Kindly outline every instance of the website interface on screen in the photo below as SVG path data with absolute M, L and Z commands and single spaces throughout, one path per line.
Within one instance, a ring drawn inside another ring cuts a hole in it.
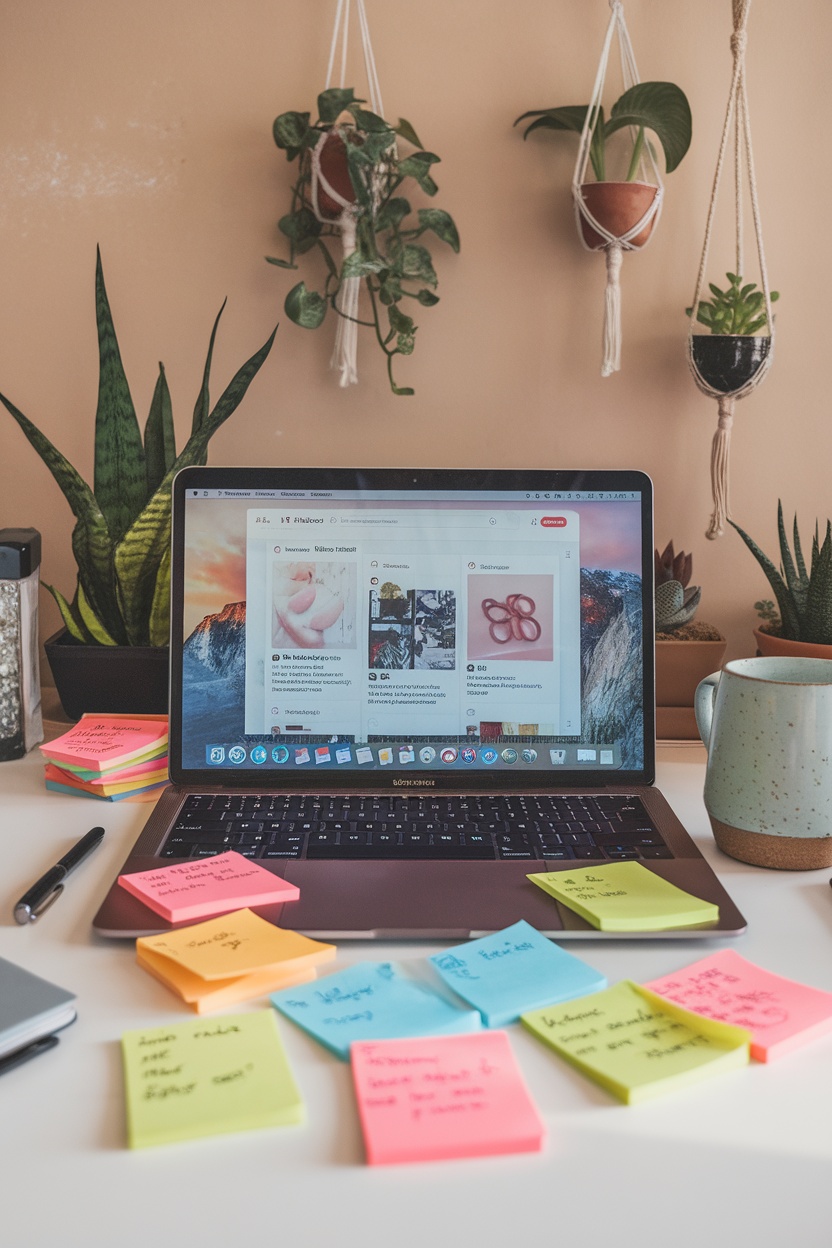
M 611 772 L 643 765 L 640 496 L 636 493 L 510 494 L 396 492 L 189 490 L 186 500 L 183 689 L 183 765 L 188 768 L 291 770 L 588 770 Z

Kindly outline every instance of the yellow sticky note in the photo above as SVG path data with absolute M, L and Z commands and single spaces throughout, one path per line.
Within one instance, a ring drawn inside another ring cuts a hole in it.
M 622 861 L 578 869 L 531 874 L 527 878 L 599 929 L 607 931 L 629 931 L 662 930 L 703 925 L 718 922 L 719 907 L 685 892 L 636 861 Z
M 293 931 L 278 928 L 246 909 L 156 936 L 139 938 L 136 943 L 137 959 L 142 967 L 159 979 L 200 1012 L 210 1009 L 224 1008 L 234 1003 L 314 979 L 318 965 L 336 957 L 336 946 L 313 940 Z
M 626 1103 L 636 1103 L 714 1074 L 748 1064 L 751 1035 L 745 1029 L 707 1019 L 677 1006 L 631 981 L 623 981 L 613 987 L 586 997 L 521 1015 L 523 1025 L 573 1065 Z
M 128 1032 L 122 1038 L 129 1146 L 137 1148 L 221 1133 L 300 1123 L 304 1118 L 304 1106 L 279 1037 L 273 1010 L 269 1010 Z

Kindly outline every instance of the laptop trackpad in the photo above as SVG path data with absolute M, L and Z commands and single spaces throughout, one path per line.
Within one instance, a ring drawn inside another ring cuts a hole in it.
M 288 862 L 282 874 L 301 889 L 300 900 L 283 905 L 280 923 L 302 932 L 331 938 L 460 939 L 497 930 L 524 919 L 539 929 L 549 931 L 563 929 L 556 904 L 527 879 L 528 872 L 542 867 L 536 862 L 394 861 L 384 860 L 336 861 Z

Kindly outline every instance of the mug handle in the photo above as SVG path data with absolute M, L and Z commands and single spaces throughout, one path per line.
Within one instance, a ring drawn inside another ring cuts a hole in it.
M 716 672 L 704 678 L 697 687 L 694 696 L 694 708 L 698 731 L 703 744 L 708 747 L 712 726 L 714 698 L 721 672 Z

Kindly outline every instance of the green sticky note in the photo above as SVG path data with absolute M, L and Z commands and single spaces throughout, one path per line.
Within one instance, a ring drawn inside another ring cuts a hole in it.
M 707 1019 L 677 1006 L 631 981 L 623 981 L 611 988 L 582 998 L 521 1015 L 522 1024 L 565 1059 L 627 1104 L 637 1103 L 691 1083 L 709 1075 L 748 1064 L 751 1035 L 745 1029 Z
M 122 1038 L 129 1145 L 136 1148 L 215 1134 L 303 1122 L 304 1107 L 280 1039 L 273 1010 L 266 1010 L 125 1033 Z
M 643 931 L 698 926 L 717 922 L 719 917 L 718 906 L 685 892 L 636 861 L 623 861 L 572 870 L 530 874 L 528 878 L 598 929 L 606 931 Z

